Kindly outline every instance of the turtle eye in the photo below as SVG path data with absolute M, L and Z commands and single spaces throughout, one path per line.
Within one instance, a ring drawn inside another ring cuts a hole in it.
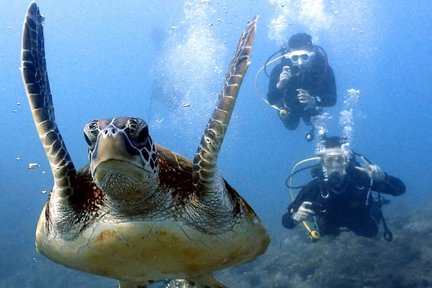
M 94 120 L 90 122 L 84 127 L 84 137 L 86 141 L 89 146 L 93 146 L 95 143 L 97 139 L 97 137 L 99 133 L 98 125 L 98 121 L 96 120 Z
M 149 134 L 148 127 L 146 124 L 145 126 L 141 126 L 139 130 L 137 132 L 136 137 L 136 141 L 140 143 L 142 143 L 146 141 L 148 137 Z
M 133 118 L 129 119 L 127 124 L 128 132 L 132 141 L 136 146 L 141 147 L 145 145 L 148 140 L 149 134 L 148 127 L 145 121 L 142 120 L 137 118 Z

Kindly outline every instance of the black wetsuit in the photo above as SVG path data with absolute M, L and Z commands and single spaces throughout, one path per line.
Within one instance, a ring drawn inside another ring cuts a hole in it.
M 290 229 L 297 225 L 291 217 L 298 209 L 305 200 L 313 203 L 311 208 L 316 214 L 316 218 L 319 231 L 321 235 L 331 234 L 336 235 L 340 232 L 339 227 L 345 227 L 354 232 L 355 234 L 366 237 L 374 237 L 378 231 L 378 224 L 381 218 L 380 202 L 374 200 L 369 191 L 375 191 L 396 196 L 404 194 L 406 189 L 404 183 L 398 178 L 385 174 L 385 179 L 381 181 L 373 180 L 365 173 L 351 166 L 347 170 L 347 174 L 341 187 L 337 193 L 333 193 L 331 185 L 323 180 L 317 179 L 323 179 L 321 170 L 316 180 L 310 182 L 301 190 L 295 200 L 288 206 L 287 211 L 282 217 L 282 222 L 283 226 Z M 370 189 L 370 183 L 372 183 L 372 188 Z
M 307 72 L 296 71 L 297 67 L 293 67 L 289 60 L 285 59 L 272 69 L 270 77 L 267 95 L 267 99 L 269 103 L 287 111 L 289 115 L 285 118 L 280 117 L 286 128 L 290 130 L 296 129 L 299 124 L 300 116 L 304 120 L 307 125 L 310 125 L 310 117 L 321 113 L 321 107 L 335 105 L 337 96 L 336 91 L 335 77 L 332 68 L 328 65 L 326 56 L 321 48 L 316 48 L 319 46 L 314 46 L 314 51 L 316 55 L 313 60 L 311 71 Z M 298 100 L 298 93 L 297 89 L 305 89 L 310 95 L 315 97 L 317 107 L 305 110 Z M 279 77 L 284 66 L 290 66 L 292 75 L 287 84 L 284 88 L 279 89 L 275 86 L 279 81 Z

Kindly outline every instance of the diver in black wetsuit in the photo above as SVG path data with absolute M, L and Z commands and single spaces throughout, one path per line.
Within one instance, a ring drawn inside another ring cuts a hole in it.
M 288 51 L 281 51 L 285 55 L 280 63 L 272 69 L 270 76 L 269 85 L 267 95 L 267 101 L 278 108 L 279 112 L 279 116 L 288 130 L 295 130 L 298 126 L 301 117 L 307 125 L 311 125 L 311 117 L 321 113 L 322 107 L 335 105 L 337 97 L 335 79 L 333 71 L 328 62 L 326 54 L 321 47 L 312 44 L 311 36 L 305 33 L 299 33 L 292 36 L 288 42 Z
M 385 230 L 387 230 L 381 211 L 381 201 L 372 196 L 372 191 L 398 196 L 404 194 L 406 190 L 404 183 L 399 179 L 385 173 L 376 165 L 369 163 L 366 168 L 361 166 L 356 160 L 353 152 L 344 147 L 344 141 L 338 137 L 330 137 L 323 141 L 322 146 L 318 153 L 321 162 L 320 167 L 314 174 L 314 179 L 304 186 L 295 199 L 288 207 L 282 218 L 283 226 L 290 229 L 295 227 L 297 223 L 301 222 L 313 216 L 316 216 L 316 224 L 320 234 L 324 235 L 328 234 L 337 235 L 342 227 L 349 229 L 359 236 L 373 237 L 377 234 L 379 221 L 383 220 Z M 391 241 L 391 237 L 385 240 Z

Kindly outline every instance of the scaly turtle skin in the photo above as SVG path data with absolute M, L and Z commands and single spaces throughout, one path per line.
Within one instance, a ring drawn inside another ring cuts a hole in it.
M 36 233 L 36 249 L 52 261 L 74 269 L 118 279 L 121 288 L 134 287 L 146 287 L 149 283 L 163 279 L 183 279 L 181 283 L 192 283 L 200 287 L 226 287 L 213 277 L 213 271 L 254 260 L 258 256 L 265 252 L 270 240 L 262 223 L 252 209 L 216 170 L 216 162 L 230 119 L 241 83 L 247 69 L 256 27 L 256 18 L 250 22 L 242 35 L 226 76 L 216 107 L 206 127 L 193 161 L 152 142 L 146 122 L 138 118 L 123 117 L 90 121 L 84 128 L 85 137 L 89 147 L 90 164 L 76 171 L 56 123 L 46 67 L 42 18 L 36 4 L 31 2 L 26 15 L 23 30 L 22 55 L 22 76 L 37 131 L 49 161 L 54 178 L 54 186 L 40 217 Z

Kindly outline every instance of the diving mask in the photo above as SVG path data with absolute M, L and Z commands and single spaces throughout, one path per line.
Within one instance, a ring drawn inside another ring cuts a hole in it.
M 309 65 L 312 61 L 313 57 L 315 56 L 315 52 L 304 50 L 296 50 L 285 54 L 285 58 L 290 60 L 294 66 Z
M 340 148 L 331 148 L 326 150 L 320 155 L 321 161 L 326 178 L 330 177 L 331 175 L 336 176 L 339 178 L 343 178 L 346 174 L 346 169 L 348 166 L 348 158 L 345 151 Z

